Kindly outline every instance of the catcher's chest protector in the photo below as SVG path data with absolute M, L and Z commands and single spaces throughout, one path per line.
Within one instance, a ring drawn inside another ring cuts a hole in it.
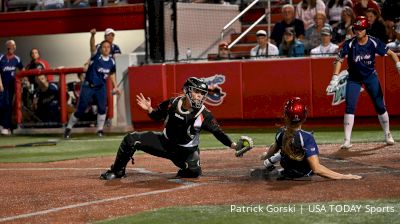
M 172 102 L 168 110 L 168 115 L 166 121 L 165 119 L 165 124 L 164 133 L 168 139 L 179 145 L 184 145 L 190 142 L 197 137 L 198 138 L 204 119 L 203 112 L 205 108 L 204 105 L 200 110 L 186 111 L 182 109 L 182 97 L 176 97 Z

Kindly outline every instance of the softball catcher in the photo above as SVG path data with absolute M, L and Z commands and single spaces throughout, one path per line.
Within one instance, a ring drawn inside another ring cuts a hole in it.
M 126 135 L 120 145 L 114 163 L 109 170 L 100 175 L 100 179 L 109 180 L 125 177 L 125 169 L 128 162 L 132 159 L 134 154 L 138 149 L 155 156 L 165 158 L 171 160 L 179 169 L 176 177 L 191 178 L 196 178 L 202 174 L 200 160 L 199 139 L 201 130 L 203 129 L 212 133 L 222 144 L 236 150 L 235 154 L 238 158 L 253 147 L 253 142 L 251 138 L 243 136 L 235 143 L 223 132 L 213 115 L 203 104 L 206 99 L 208 91 L 208 85 L 201 79 L 190 77 L 185 83 L 183 87 L 184 95 L 169 99 L 161 103 L 155 108 L 151 107 L 151 98 L 146 98 L 141 94 L 137 96 L 137 103 L 139 107 L 148 112 L 148 115 L 155 120 L 164 120 L 164 130 L 160 132 L 144 131 L 146 132 L 133 132 Z

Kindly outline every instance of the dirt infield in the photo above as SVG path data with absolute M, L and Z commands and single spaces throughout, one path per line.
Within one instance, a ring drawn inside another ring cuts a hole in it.
M 235 158 L 232 150 L 203 151 L 201 155 L 203 172 L 202 178 L 178 180 L 174 178 L 177 169 L 167 160 L 141 154 L 136 156 L 135 165 L 128 165 L 128 177 L 121 180 L 107 181 L 98 180 L 99 174 L 113 162 L 113 157 L 95 158 L 49 163 L 28 163 L 18 164 L 4 163 L 0 165 L 3 180 L 0 191 L 0 222 L 17 223 L 84 223 L 116 217 L 169 206 L 188 205 L 270 204 L 281 203 L 312 202 L 353 200 L 400 198 L 400 144 L 391 147 L 378 143 L 372 144 L 355 144 L 351 150 L 338 152 L 339 145 L 321 145 L 320 150 L 322 163 L 336 171 L 363 175 L 363 180 L 343 180 L 337 181 L 316 177 L 311 180 L 299 181 L 256 180 L 249 177 L 249 169 L 260 167 L 261 161 L 257 160 L 263 149 L 257 148 L 240 158 Z

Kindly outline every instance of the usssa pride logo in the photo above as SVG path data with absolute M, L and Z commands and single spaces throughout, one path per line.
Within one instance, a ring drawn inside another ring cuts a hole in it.
M 223 101 L 227 94 L 225 93 L 220 85 L 221 85 L 226 82 L 225 81 L 225 76 L 222 74 L 216 74 L 216 75 L 209 77 L 203 77 L 203 80 L 207 83 L 208 87 L 208 91 L 207 98 L 205 102 L 205 103 L 209 105 L 216 106 L 221 105 Z
M 332 80 L 329 85 L 328 85 L 326 90 L 327 94 L 327 95 L 331 95 L 333 96 L 332 101 L 332 105 L 338 105 L 345 101 L 346 93 L 346 86 L 349 75 L 347 70 L 342 70 L 338 75 L 338 79 L 336 80 Z M 365 89 L 361 88 L 360 92 L 361 92 Z

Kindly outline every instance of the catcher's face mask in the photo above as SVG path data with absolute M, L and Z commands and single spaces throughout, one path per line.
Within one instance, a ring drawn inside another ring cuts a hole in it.
M 207 93 L 205 90 L 193 87 L 187 87 L 189 88 L 185 88 L 185 94 L 190 101 L 192 107 L 197 108 L 197 109 L 201 108 L 203 104 L 206 99 Z

